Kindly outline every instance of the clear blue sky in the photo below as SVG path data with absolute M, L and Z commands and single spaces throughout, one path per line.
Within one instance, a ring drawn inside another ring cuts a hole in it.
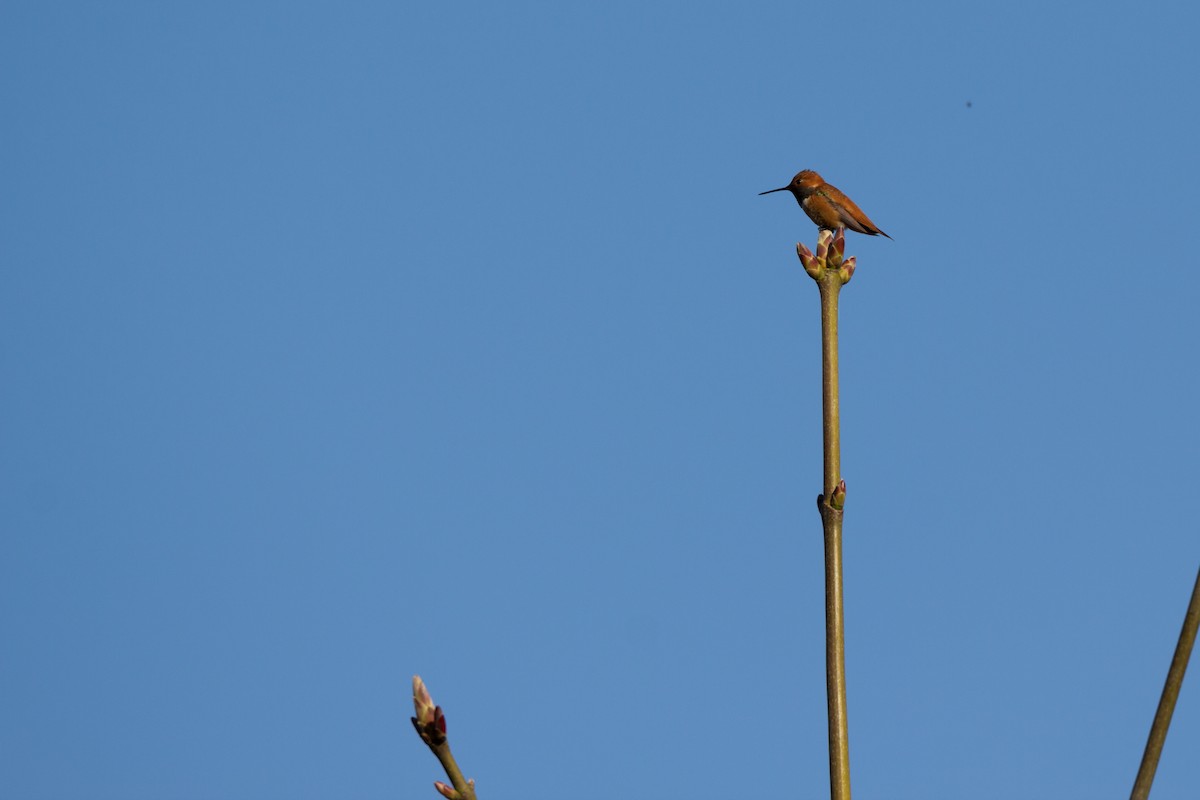
M 1200 282 L 1196 217 L 1200 9 L 1193 3 L 176 3 L 5 3 L 0 10 L 0 753 L 0 796 L 8 798 L 433 798 L 439 766 L 410 729 L 410 677 L 420 672 L 448 714 L 452 744 L 485 799 L 819 797 L 828 795 L 823 682 L 819 345 L 816 292 L 792 250 L 817 232 L 787 194 L 756 195 L 811 167 L 851 195 L 895 241 L 849 236 L 860 269 L 842 297 L 843 468 L 850 489 L 846 528 L 847 646 L 853 782 L 859 800 L 1126 797 L 1200 560 Z M 1200 773 L 1200 667 L 1193 663 L 1155 786 L 1155 800 L 1197 797 Z

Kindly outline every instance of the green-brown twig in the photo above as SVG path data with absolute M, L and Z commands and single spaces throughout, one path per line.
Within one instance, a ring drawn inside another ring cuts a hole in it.
M 1131 795 L 1131 800 L 1147 800 L 1151 787 L 1190 656 L 1200 627 L 1200 571 L 1198 573 L 1182 628 L 1152 725 L 1144 753 Z

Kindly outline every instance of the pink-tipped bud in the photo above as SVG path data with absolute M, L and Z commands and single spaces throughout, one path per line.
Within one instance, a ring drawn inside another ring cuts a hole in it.
M 833 235 L 828 229 L 822 229 L 819 231 L 817 248 L 815 254 L 817 259 L 822 261 L 826 260 Z
M 796 248 L 798 257 L 800 258 L 803 267 L 806 271 L 811 273 L 816 267 L 816 259 L 810 250 L 803 243 L 797 243 Z
M 842 266 L 845 276 L 843 283 L 847 283 L 853 276 L 856 266 L 856 256 L 853 256 L 844 262 Z
M 435 781 L 434 785 L 437 791 L 449 800 L 461 800 L 461 794 L 451 786 L 439 781 Z
M 844 255 L 845 249 L 845 228 L 839 227 L 834 237 L 832 244 L 833 249 L 839 259 Z
M 844 480 L 840 480 L 835 488 L 829 501 L 829 505 L 836 510 L 840 511 L 844 509 L 846 494 L 846 484 Z
M 434 722 L 436 707 L 425 685 L 419 676 L 414 675 L 412 683 L 413 687 L 413 701 L 417 720 L 423 724 Z

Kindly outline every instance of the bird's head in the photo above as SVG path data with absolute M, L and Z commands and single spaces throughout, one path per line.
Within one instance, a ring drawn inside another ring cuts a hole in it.
M 810 194 L 817 188 L 824 184 L 824 181 L 818 173 L 812 170 L 803 170 L 796 174 L 790 183 L 786 186 L 760 193 L 760 195 L 781 191 L 790 191 L 798 199 L 805 197 Z

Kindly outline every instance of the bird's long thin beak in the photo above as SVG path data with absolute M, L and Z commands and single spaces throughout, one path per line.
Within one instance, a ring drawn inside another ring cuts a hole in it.
M 759 193 L 759 196 L 775 192 L 788 190 L 790 187 L 785 186 L 780 188 L 774 189 Z

